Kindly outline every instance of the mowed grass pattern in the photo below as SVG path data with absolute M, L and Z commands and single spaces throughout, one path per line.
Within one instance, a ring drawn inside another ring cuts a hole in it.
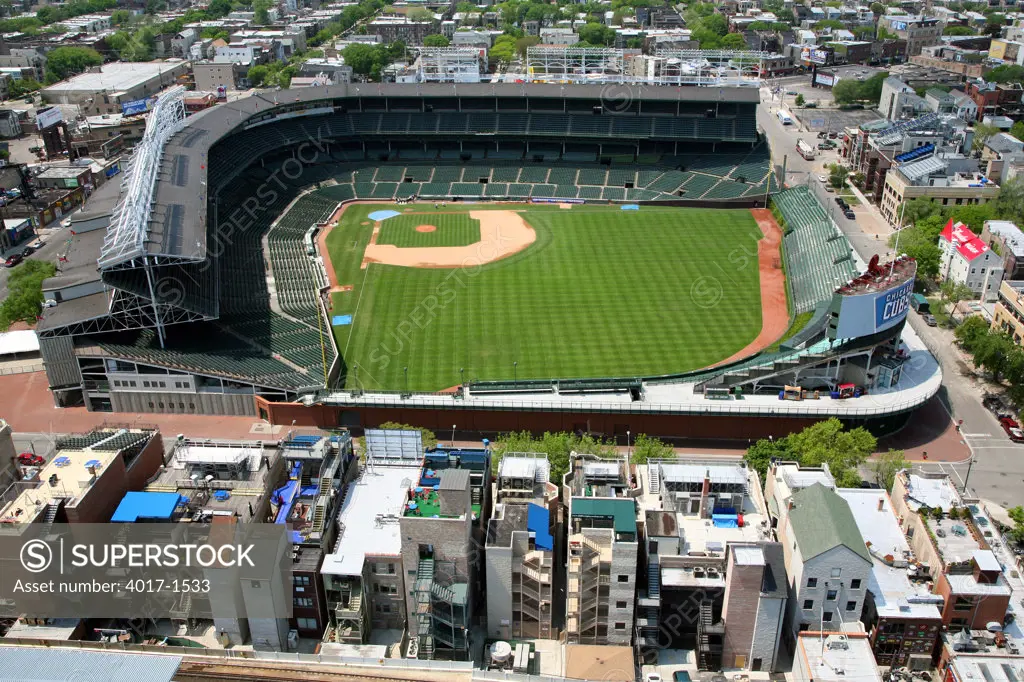
M 334 314 L 355 313 L 354 326 L 334 328 L 348 368 L 348 386 L 356 386 L 356 364 L 359 386 L 403 391 L 407 366 L 409 390 L 439 390 L 459 384 L 461 367 L 466 380 L 512 380 L 515 361 L 519 379 L 653 375 L 707 367 L 745 347 L 761 329 L 759 282 L 756 253 L 760 232 L 748 210 L 644 208 L 636 213 L 594 206 L 552 211 L 547 207 L 521 208 L 523 216 L 537 231 L 538 241 L 520 254 L 473 270 L 413 269 L 374 264 L 360 271 L 361 251 L 373 228 L 358 224 L 375 207 L 349 207 L 340 226 L 329 236 L 328 247 L 341 283 L 353 283 L 356 291 L 334 295 Z
M 381 222 L 381 228 L 376 243 L 383 245 L 392 245 L 403 248 L 424 247 L 454 247 L 472 245 L 480 240 L 480 230 L 478 221 L 470 218 L 465 212 L 445 213 L 411 215 L 407 214 L 390 218 Z M 434 225 L 437 229 L 433 232 L 419 232 L 415 229 L 421 225 Z

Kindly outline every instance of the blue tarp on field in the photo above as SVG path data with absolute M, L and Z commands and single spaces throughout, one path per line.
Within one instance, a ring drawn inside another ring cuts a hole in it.
M 332 317 L 332 326 L 344 326 L 352 324 L 353 316 L 351 315 L 337 315 Z

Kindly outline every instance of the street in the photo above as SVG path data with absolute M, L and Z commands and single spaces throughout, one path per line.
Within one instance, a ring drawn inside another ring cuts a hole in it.
M 957 349 L 951 330 L 927 326 L 917 313 L 911 312 L 908 319 L 912 327 L 931 349 L 943 368 L 943 386 L 939 396 L 951 418 L 962 422 L 960 435 L 973 454 L 970 459 L 957 464 L 916 461 L 915 466 L 923 470 L 944 470 L 950 473 L 955 483 L 962 486 L 970 468 L 969 486 L 977 496 L 1006 507 L 1024 503 L 1024 496 L 1020 492 L 1024 476 L 1024 444 L 1015 444 L 1008 439 L 994 415 L 982 406 L 981 397 L 986 389 L 985 381 L 975 376 Z M 889 254 L 888 239 L 892 231 L 875 206 L 863 203 L 853 206 L 856 220 L 848 220 L 839 212 L 834 200 L 835 194 L 826 191 L 818 176 L 828 174 L 823 165 L 837 161 L 836 152 L 822 152 L 812 161 L 805 160 L 796 151 L 796 141 L 801 138 L 810 143 L 818 141 L 814 134 L 801 131 L 797 125 L 783 126 L 775 113 L 780 105 L 778 94 L 773 102 L 771 91 L 764 87 L 757 119 L 771 146 L 773 162 L 779 170 L 785 165 L 785 181 L 788 186 L 807 184 L 830 213 L 864 262 L 877 254 L 884 258 Z M 922 418 L 920 411 L 914 418 Z
M 60 221 L 55 221 L 50 228 L 41 229 L 39 236 L 8 250 L 3 257 L 4 258 L 17 253 L 21 253 L 28 244 L 40 239 L 44 242 L 44 246 L 27 258 L 31 260 L 44 260 L 55 264 L 59 255 L 64 253 L 65 247 L 64 243 L 69 234 L 69 230 L 60 226 Z M 0 300 L 7 297 L 7 278 L 19 268 L 23 267 L 23 263 L 11 268 L 0 266 Z

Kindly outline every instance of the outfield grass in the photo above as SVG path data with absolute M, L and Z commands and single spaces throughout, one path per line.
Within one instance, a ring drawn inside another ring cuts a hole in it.
M 460 211 L 455 213 L 444 213 L 396 216 L 383 221 L 376 243 L 383 245 L 392 245 L 404 248 L 427 247 L 456 247 L 474 244 L 480 240 L 480 230 L 478 221 L 470 218 L 465 212 Z M 437 228 L 433 233 L 417 232 L 415 228 L 421 225 L 431 225 Z
M 537 241 L 521 253 L 476 269 L 415 269 L 373 264 L 363 271 L 359 266 L 373 227 L 364 224 L 367 213 L 382 206 L 351 206 L 326 243 L 341 284 L 352 284 L 355 290 L 334 295 L 334 314 L 354 313 L 354 325 L 334 328 L 348 371 L 348 386 L 356 383 L 354 367 L 359 364 L 358 384 L 368 388 L 406 389 L 405 366 L 410 390 L 439 390 L 459 384 L 461 367 L 467 380 L 627 376 L 671 373 L 709 366 L 744 348 L 761 329 L 759 282 L 756 258 L 743 257 L 755 251 L 761 233 L 748 210 L 685 209 L 645 207 L 637 212 L 624 212 L 615 207 L 497 206 L 517 209 L 537 232 Z

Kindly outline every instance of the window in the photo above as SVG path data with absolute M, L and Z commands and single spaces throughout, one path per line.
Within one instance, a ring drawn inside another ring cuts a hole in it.
M 251 580 L 250 583 L 251 588 L 256 589 L 261 589 L 261 581 L 257 580 Z
M 319 629 L 315 618 L 297 618 L 296 621 L 298 629 L 309 630 L 317 630 Z
M 833 578 L 837 578 L 841 577 L 841 568 L 833 568 L 831 571 L 831 577 Z
M 805 623 L 801 623 L 799 627 L 799 632 L 804 632 L 809 630 L 809 624 Z
M 293 585 L 298 586 L 310 586 L 310 577 L 305 575 L 293 575 Z
M 625 630 L 626 626 L 627 625 L 623 622 L 616 622 L 614 625 L 614 629 L 617 630 L 622 631 L 620 630 Z
M 391 614 L 391 604 L 376 604 L 375 607 L 375 611 L 382 614 Z
M 822 616 L 822 621 L 825 622 L 831 622 L 833 617 L 833 613 L 831 612 L 825 612 Z
M 804 600 L 803 605 L 803 609 L 806 610 L 812 610 L 814 606 L 814 600 Z
M 973 605 L 973 601 L 971 598 L 961 597 L 957 597 L 954 603 L 954 611 L 963 611 L 970 610 Z
M 143 381 L 143 387 L 150 387 L 150 382 L 148 381 Z
M 313 599 L 310 597 L 295 597 L 293 601 L 296 607 L 313 607 Z
M 621 574 L 617 576 L 617 581 L 620 583 L 628 583 L 629 581 L 629 577 L 630 576 Z
M 619 609 L 623 609 L 627 608 L 627 601 L 616 601 L 616 608 Z
M 833 601 L 837 599 L 837 590 L 827 590 L 826 596 L 826 600 Z
M 848 611 L 852 611 L 856 610 L 857 601 L 848 601 L 846 604 L 846 610 Z
M 807 587 L 809 588 L 813 588 L 817 587 L 818 578 L 808 578 L 807 583 Z
M 850 585 L 850 589 L 860 589 L 861 587 L 861 579 L 851 579 Z

